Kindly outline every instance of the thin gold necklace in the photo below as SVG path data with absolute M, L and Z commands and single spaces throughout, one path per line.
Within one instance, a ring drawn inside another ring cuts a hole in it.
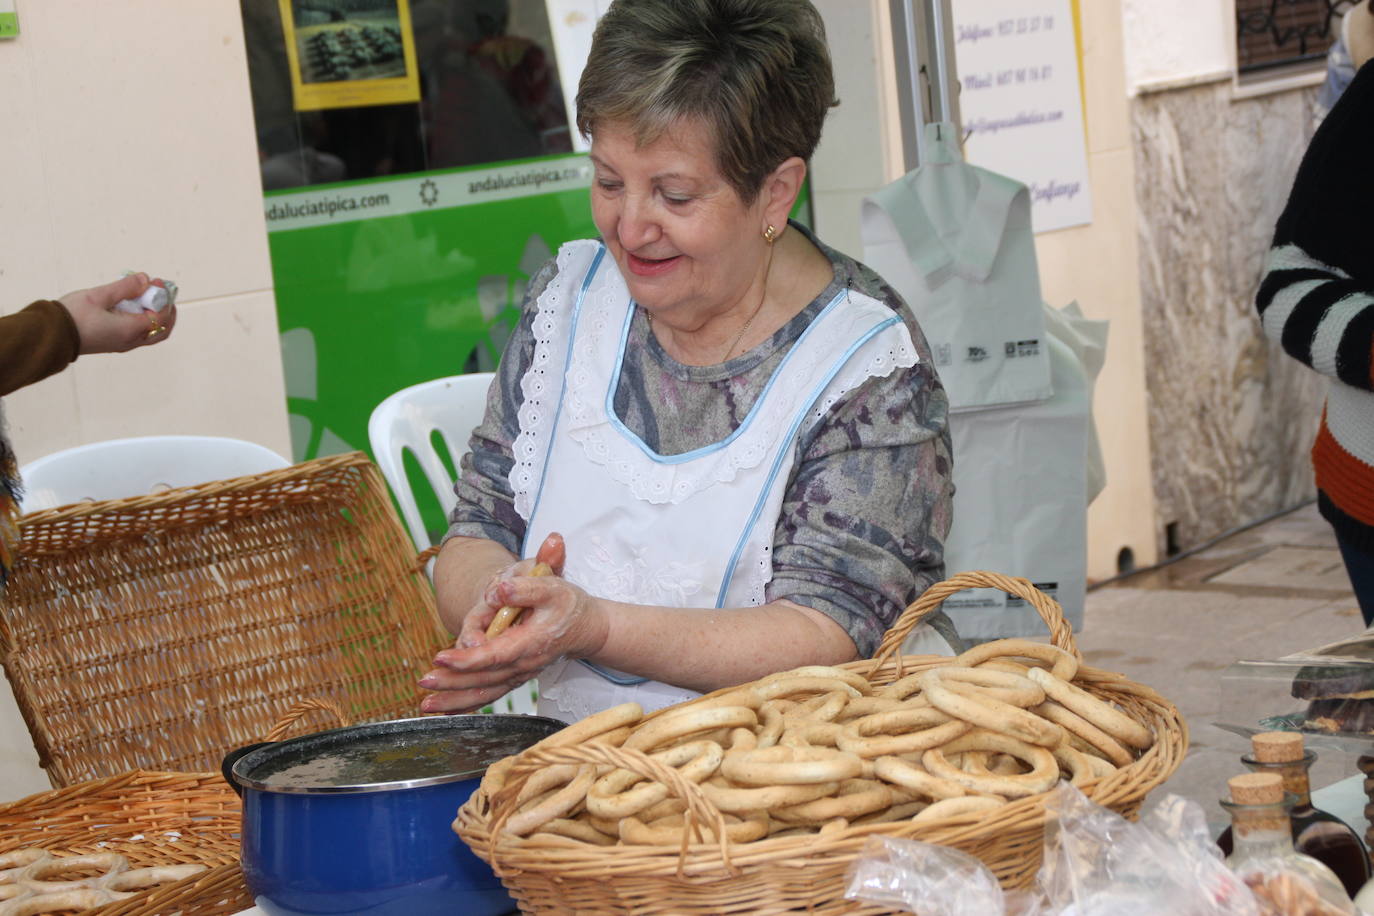
M 768 276 L 771 271 L 772 250 L 770 245 L 768 264 L 765 270 L 764 289 L 759 302 L 754 311 L 742 326 L 731 342 L 720 362 L 724 363 L 729 361 L 731 355 L 751 326 L 756 317 L 760 314 L 766 301 L 766 292 Z M 643 311 L 647 325 L 652 327 L 653 314 L 641 305 L 638 307 Z
M 735 336 L 721 361 L 723 363 L 728 362 L 735 348 L 741 341 L 755 319 L 760 313 L 766 301 L 768 279 L 771 272 L 771 264 L 773 256 L 773 245 L 770 240 L 768 247 L 768 262 L 765 268 L 765 273 L 760 301 L 758 305 Z
M 735 348 L 740 342 L 752 324 L 753 321 L 761 311 L 766 297 L 766 289 L 765 291 L 765 297 L 761 297 L 760 303 L 741 328 L 732 341 L 721 360 L 722 363 L 728 362 Z

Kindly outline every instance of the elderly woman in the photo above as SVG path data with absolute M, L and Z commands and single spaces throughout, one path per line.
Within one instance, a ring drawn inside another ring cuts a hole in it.
M 602 240 L 569 243 L 534 279 L 457 484 L 458 504 L 434 573 L 441 617 L 458 639 L 423 679 L 426 712 L 478 709 L 534 676 L 539 677 L 541 713 L 571 720 L 631 699 L 651 710 L 791 666 L 840 663 L 870 654 L 903 607 L 943 574 L 942 542 L 951 520 L 951 466 L 946 397 L 929 360 L 926 342 L 905 304 L 879 277 L 789 220 L 834 93 L 821 19 L 807 0 L 616 0 L 598 26 L 577 96 L 578 127 L 591 140 L 591 207 Z M 528 608 L 512 629 L 488 640 L 484 630 L 503 604 Z M 531 577 L 534 556 L 549 563 L 556 576 Z

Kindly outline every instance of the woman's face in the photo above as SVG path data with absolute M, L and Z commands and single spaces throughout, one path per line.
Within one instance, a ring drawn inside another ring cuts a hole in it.
M 593 218 L 636 301 L 652 314 L 662 316 L 689 330 L 710 318 L 738 307 L 753 308 L 760 299 L 766 262 L 764 194 L 747 206 L 717 169 L 710 131 L 699 123 L 688 120 L 647 146 L 637 147 L 632 131 L 617 123 L 598 125 L 592 138 L 591 155 L 595 170 L 591 196 Z

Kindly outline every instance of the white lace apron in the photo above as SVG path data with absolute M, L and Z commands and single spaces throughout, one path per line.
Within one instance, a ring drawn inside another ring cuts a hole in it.
M 613 260 L 598 241 L 565 244 L 558 254 L 558 274 L 538 300 L 535 358 L 521 382 L 523 396 L 511 475 L 516 509 L 528 523 L 523 553 L 530 556 L 549 532 L 562 532 L 568 549 L 563 575 L 595 596 L 632 604 L 709 609 L 760 605 L 772 575 L 771 552 L 775 529 L 800 434 L 823 417 L 838 399 L 867 379 L 913 365 L 918 358 L 905 325 L 888 306 L 850 290 L 839 293 L 796 341 L 739 427 L 725 439 L 679 455 L 659 456 L 614 416 L 613 400 L 635 306 Z M 695 692 L 569 659 L 554 664 L 540 674 L 539 713 L 573 721 L 621 702 L 638 701 L 649 711 L 699 695 Z

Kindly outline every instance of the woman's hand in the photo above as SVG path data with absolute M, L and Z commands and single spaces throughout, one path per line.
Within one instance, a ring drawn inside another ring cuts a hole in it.
M 561 578 L 565 552 L 561 536 L 552 533 L 541 545 L 534 560 L 521 560 L 493 578 L 480 601 L 464 618 L 455 646 L 436 654 L 434 669 L 418 682 L 420 687 L 438 692 L 425 698 L 420 707 L 423 712 L 461 713 L 479 709 L 532 678 L 561 657 L 585 657 L 595 654 L 605 642 L 608 626 L 601 604 L 579 587 Z M 517 621 L 502 634 L 489 641 L 484 634 L 489 623 L 504 604 L 527 608 Z M 532 577 L 527 574 L 536 562 L 546 563 L 555 571 L 553 576 Z

